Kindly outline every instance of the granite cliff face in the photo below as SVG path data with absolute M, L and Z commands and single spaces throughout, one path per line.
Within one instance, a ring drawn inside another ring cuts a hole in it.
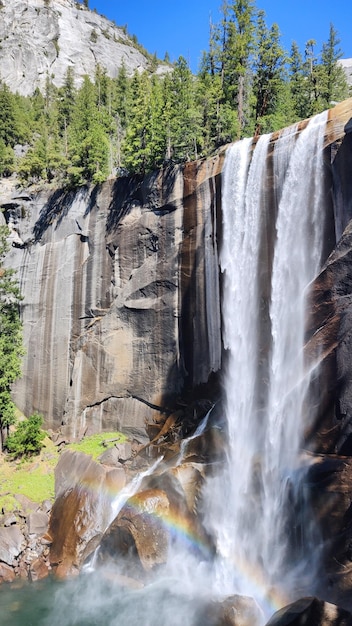
M 177 406 L 176 398 L 208 382 L 221 365 L 220 309 L 216 225 L 222 156 L 207 161 L 168 168 L 143 180 L 123 178 L 106 183 L 99 188 L 84 188 L 76 192 L 44 192 L 3 196 L 1 202 L 12 229 L 14 244 L 8 262 L 17 269 L 24 298 L 22 310 L 25 329 L 26 354 L 24 358 L 23 377 L 15 387 L 15 400 L 27 415 L 36 409 L 45 415 L 46 425 L 55 428 L 67 423 L 70 435 L 128 426 L 144 432 L 146 421 L 163 421 Z
M 74 70 L 76 84 L 80 84 L 84 75 L 94 76 L 96 66 L 99 64 L 111 78 L 116 77 L 118 69 L 123 62 L 129 75 L 136 69 L 144 70 L 149 66 L 150 61 L 134 44 L 131 38 L 127 36 L 122 28 L 73 0 L 1 0 L 0 5 L 0 78 L 14 92 L 18 91 L 21 95 L 31 95 L 37 86 L 43 91 L 48 76 L 56 86 L 62 86 L 68 66 Z M 159 71 L 163 71 L 168 66 L 159 66 Z

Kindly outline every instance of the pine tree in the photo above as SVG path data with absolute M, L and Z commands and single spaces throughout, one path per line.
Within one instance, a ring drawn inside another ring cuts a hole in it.
M 271 124 L 266 124 L 265 119 L 274 114 L 278 105 L 279 95 L 283 91 L 284 78 L 285 54 L 280 44 L 280 38 L 278 26 L 274 23 L 269 29 L 266 25 L 264 17 L 264 12 L 260 11 L 258 15 L 257 38 L 257 54 L 254 65 L 254 84 L 253 89 L 255 100 L 255 133 L 258 134 L 267 126 L 268 130 L 272 130 Z
M 35 413 L 25 420 L 18 423 L 15 433 L 9 435 L 6 442 L 6 448 L 14 458 L 23 457 L 28 457 L 39 454 L 44 444 L 45 434 L 41 429 L 43 418 L 40 414 Z
M 70 65 L 66 71 L 64 82 L 63 86 L 58 91 L 58 100 L 57 104 L 58 110 L 58 117 L 60 133 L 64 140 L 65 150 L 66 157 L 68 153 L 68 141 L 67 130 L 71 122 L 75 99 L 76 95 L 76 91 L 74 83 L 74 70 Z
M 78 92 L 74 107 L 72 113 L 72 122 L 69 129 L 69 156 L 71 163 L 68 172 L 71 183 L 75 185 L 81 184 L 86 180 L 96 183 L 100 183 L 107 178 L 109 170 L 109 145 L 105 123 L 96 106 L 97 94 L 95 87 L 86 75 L 82 86 Z
M 329 108 L 334 101 L 339 101 L 348 97 L 348 86 L 343 68 L 338 64 L 338 60 L 344 55 L 339 47 L 340 41 L 337 32 L 332 23 L 330 24 L 329 37 L 327 42 L 323 44 L 321 56 L 322 71 L 321 82 L 321 87 L 322 99 L 324 108 Z
M 309 92 L 307 88 L 308 82 L 304 62 L 296 41 L 292 43 L 291 52 L 289 60 L 289 83 L 292 100 L 292 104 L 296 120 L 304 119 L 308 117 L 310 112 L 310 103 Z
M 223 6 L 222 54 L 221 59 L 221 72 L 225 99 L 232 107 L 237 109 L 238 121 L 241 134 L 247 122 L 246 115 L 250 93 L 248 88 L 251 60 L 253 51 L 255 26 L 254 24 L 255 12 L 253 0 L 236 0 L 232 2 L 225 2 Z
M 123 153 L 124 157 L 123 162 L 129 171 L 143 174 L 151 168 L 151 149 L 149 143 L 150 136 L 151 110 L 151 83 L 148 74 L 145 72 L 141 75 L 135 72 L 132 79 L 130 92 L 129 117 L 123 148 Z
M 13 147 L 19 138 L 18 125 L 18 121 L 16 117 L 16 112 L 15 99 L 6 84 L 0 84 L 0 137 L 6 145 Z
M 198 156 L 198 145 L 201 135 L 201 114 L 195 103 L 195 90 L 196 84 L 185 58 L 180 56 L 175 65 L 170 84 L 171 90 L 170 98 L 171 110 L 170 130 L 172 158 L 177 161 L 189 160 Z
M 22 333 L 22 326 L 19 313 L 19 303 L 21 299 L 19 288 L 17 282 L 14 278 L 13 271 L 4 267 L 3 263 L 5 255 L 8 249 L 7 238 L 8 234 L 8 230 L 7 226 L 0 226 L 0 451 L 2 450 L 7 436 L 9 432 L 9 427 L 15 420 L 15 407 L 11 397 L 11 387 L 14 381 L 20 376 L 21 370 L 21 355 L 23 354 Z
M 14 152 L 11 147 L 6 145 L 2 138 L 0 141 L 0 176 L 9 176 L 13 172 L 14 166 Z
M 320 82 L 321 75 L 318 58 L 315 50 L 316 42 L 313 38 L 307 41 L 305 48 L 305 72 L 307 84 L 307 118 L 319 112 L 324 108 L 320 99 L 319 80 Z

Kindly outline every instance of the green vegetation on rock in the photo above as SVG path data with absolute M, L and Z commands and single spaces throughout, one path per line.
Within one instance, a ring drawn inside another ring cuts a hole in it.
M 54 471 L 61 453 L 53 441 L 46 437 L 42 440 L 43 446 L 39 454 L 35 457 L 23 458 L 19 461 L 13 461 L 10 456 L 0 455 L 0 514 L 2 509 L 6 512 L 11 512 L 19 507 L 15 494 L 22 494 L 34 502 L 41 503 L 45 500 L 54 500 L 55 481 L 54 476 Z M 127 437 L 119 432 L 104 432 L 84 438 L 81 442 L 69 444 L 63 448 L 84 453 L 91 456 L 95 460 L 107 449 L 117 444 L 126 441 Z
M 98 434 L 92 435 L 83 439 L 81 442 L 69 444 L 68 449 L 75 451 L 82 452 L 91 456 L 95 460 L 107 449 L 112 447 L 116 444 L 125 442 L 128 439 L 125 435 L 119 432 L 104 432 Z
M 9 435 L 6 441 L 6 447 L 8 451 L 14 458 L 23 457 L 31 457 L 39 454 L 44 444 L 45 434 L 41 429 L 43 421 L 43 417 L 37 413 L 33 413 L 28 419 L 25 419 L 17 424 L 15 431 Z
M 54 500 L 54 469 L 57 463 L 59 456 L 58 450 L 50 439 L 47 437 L 43 441 L 44 445 L 39 456 L 15 462 L 10 460 L 4 455 L 0 455 L 0 511 L 10 512 L 20 507 L 14 496 L 18 494 L 25 496 L 34 502 L 42 503 L 45 499 Z
M 3 267 L 3 260 L 8 248 L 7 238 L 9 231 L 7 226 L 0 226 L 0 452 L 5 444 L 10 425 L 15 422 L 15 406 L 11 398 L 11 385 L 21 374 L 21 357 L 23 353 L 22 332 L 22 325 L 19 312 L 19 303 L 21 299 L 20 291 L 13 270 Z

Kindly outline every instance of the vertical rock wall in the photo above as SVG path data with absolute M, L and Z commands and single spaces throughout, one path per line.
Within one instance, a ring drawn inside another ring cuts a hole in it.
M 161 411 L 172 411 L 177 397 L 208 381 L 212 373 L 219 370 L 221 358 L 220 309 L 217 247 L 217 218 L 221 156 L 207 161 L 167 168 L 145 179 L 125 178 L 109 181 L 99 188 L 84 188 L 76 192 L 58 191 L 0 198 L 12 230 L 14 244 L 7 262 L 17 269 L 24 299 L 22 305 L 26 353 L 23 365 L 23 377 L 14 388 L 15 402 L 27 415 L 36 410 L 44 414 L 47 427 L 57 428 L 64 423 L 73 435 L 105 429 L 122 428 L 143 431 L 145 424 Z

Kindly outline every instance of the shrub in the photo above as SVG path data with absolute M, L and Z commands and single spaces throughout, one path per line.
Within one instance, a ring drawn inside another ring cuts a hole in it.
M 15 432 L 9 435 L 6 441 L 6 449 L 16 458 L 22 456 L 27 457 L 39 454 L 43 446 L 43 441 L 45 437 L 45 433 L 40 429 L 43 422 L 43 418 L 39 413 L 35 413 L 27 419 L 19 423 Z

